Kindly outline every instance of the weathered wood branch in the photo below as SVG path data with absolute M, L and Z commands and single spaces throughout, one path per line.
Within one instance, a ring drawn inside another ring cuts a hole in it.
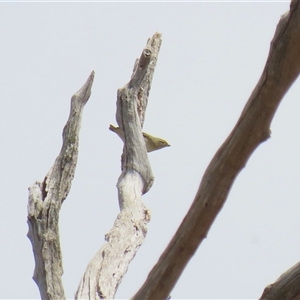
M 122 88 L 118 90 L 117 101 L 117 107 L 116 118 L 119 126 L 124 133 L 125 140 L 124 145 L 124 152 L 122 158 L 122 168 L 123 172 L 121 177 L 125 177 L 127 173 L 133 171 L 136 176 L 141 176 L 144 183 L 143 193 L 147 192 L 151 187 L 154 179 L 153 176 L 147 153 L 146 146 L 142 132 L 142 125 L 138 114 L 137 103 L 137 97 L 142 81 L 146 74 L 151 57 L 151 49 L 145 48 L 140 58 L 131 80 Z
M 298 263 L 281 275 L 276 282 L 266 287 L 260 299 L 258 300 L 282 300 L 280 299 L 289 300 L 300 300 L 300 261 Z
M 235 127 L 213 158 L 205 172 L 192 205 L 177 231 L 158 261 L 149 274 L 144 284 L 132 299 L 136 300 L 159 299 L 166 299 L 182 273 L 185 267 L 207 234 L 213 222 L 224 204 L 235 179 L 248 160 L 255 149 L 270 136 L 270 124 L 280 102 L 285 94 L 296 79 L 300 71 L 300 1 L 291 1 L 290 11 L 281 18 L 271 44 L 269 55 L 264 69 L 260 79 L 249 99 Z M 298 276 L 295 280 L 300 284 Z M 281 297 L 275 299 L 286 299 L 285 297 Z
M 58 225 L 59 219 L 59 211 L 70 190 L 77 162 L 78 152 L 79 134 L 83 109 L 90 96 L 94 77 L 94 72 L 92 72 L 83 86 L 78 92 L 74 94 L 71 100 L 71 107 L 69 117 L 63 131 L 63 144 L 60 153 L 56 159 L 54 164 L 45 177 L 44 182 L 36 181 L 29 189 L 28 212 L 27 222 L 29 227 L 28 236 L 32 244 L 35 261 L 35 268 L 33 278 L 38 286 L 40 293 L 42 299 L 65 299 L 64 291 L 61 278 L 63 273 L 62 261 L 59 236 L 59 229 Z
M 124 133 L 124 148 L 122 158 L 122 172 L 117 183 L 119 203 L 121 212 L 117 217 L 113 227 L 105 237 L 105 243 L 90 262 L 82 278 L 74 298 L 76 299 L 111 299 L 113 298 L 122 279 L 128 268 L 129 264 L 144 240 L 147 232 L 147 224 L 150 220 L 150 213 L 141 200 L 142 194 L 147 192 L 150 188 L 153 182 L 153 177 L 141 128 L 142 128 L 145 116 L 151 82 L 161 42 L 161 35 L 156 33 L 148 42 L 140 58 L 135 64 L 133 74 L 128 84 L 118 90 L 116 119 L 120 127 Z

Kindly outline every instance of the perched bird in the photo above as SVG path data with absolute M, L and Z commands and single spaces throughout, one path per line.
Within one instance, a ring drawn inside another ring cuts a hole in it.
M 150 152 L 158 150 L 165 147 L 169 147 L 170 146 L 167 141 L 164 140 L 160 138 L 152 136 L 149 134 L 143 132 L 143 135 L 145 142 L 147 150 L 147 152 Z M 123 141 L 124 143 L 124 132 L 118 127 L 116 127 L 112 125 L 110 125 L 109 129 L 117 134 Z

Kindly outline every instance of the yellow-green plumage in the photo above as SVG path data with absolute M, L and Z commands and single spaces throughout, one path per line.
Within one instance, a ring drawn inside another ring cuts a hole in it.
M 169 147 L 170 145 L 164 140 L 160 138 L 152 136 L 149 134 L 143 132 L 143 135 L 145 142 L 147 150 L 147 152 L 151 152 L 154 151 L 161 149 L 165 147 Z M 112 125 L 110 125 L 109 129 L 117 134 L 123 141 L 124 143 L 124 132 L 118 127 L 116 127 Z

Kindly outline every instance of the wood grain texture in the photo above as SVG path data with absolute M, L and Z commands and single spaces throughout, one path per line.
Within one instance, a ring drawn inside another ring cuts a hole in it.
M 29 227 L 28 236 L 32 244 L 35 262 L 35 268 L 33 278 L 38 286 L 40 293 L 42 299 L 65 299 L 64 290 L 61 279 L 63 272 L 61 251 L 60 247 L 59 230 L 58 226 L 60 209 L 70 190 L 76 167 L 78 155 L 79 134 L 83 109 L 90 96 L 94 77 L 94 72 L 92 72 L 83 86 L 78 92 L 74 94 L 71 100 L 71 106 L 69 118 L 63 130 L 63 144 L 61 150 L 52 167 L 47 174 L 43 182 L 36 181 L 29 189 L 28 211 L 27 222 Z
M 105 243 L 90 262 L 81 280 L 77 291 L 75 295 L 75 299 L 113 299 L 118 287 L 130 264 L 136 253 L 144 241 L 147 231 L 147 224 L 150 220 L 150 212 L 145 206 L 142 201 L 142 194 L 146 193 L 151 188 L 154 179 L 148 158 L 146 147 L 142 132 L 142 128 L 146 110 L 151 82 L 161 41 L 161 35 L 156 32 L 148 42 L 140 57 L 135 63 L 133 73 L 129 82 L 123 87 L 118 90 L 116 119 L 124 134 L 124 147 L 122 157 L 121 167 L 122 171 L 117 183 L 120 212 L 115 221 L 114 225 L 105 238 Z
M 258 300 L 282 300 L 280 299 L 289 300 L 300 300 L 300 261 L 280 276 L 276 282 L 266 287 L 260 299 Z

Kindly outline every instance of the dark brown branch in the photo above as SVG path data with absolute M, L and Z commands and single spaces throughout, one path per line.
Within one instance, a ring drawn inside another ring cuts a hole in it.
M 266 287 L 260 299 L 258 300 L 299 300 L 300 298 L 300 261 L 298 263 L 281 275 L 276 282 Z
M 43 182 L 36 181 L 29 189 L 28 214 L 28 222 L 29 229 L 28 236 L 32 244 L 35 261 L 35 268 L 33 278 L 38 286 L 40 293 L 42 299 L 65 299 L 64 291 L 61 278 L 63 271 L 58 227 L 59 213 L 62 203 L 66 198 L 70 190 L 77 162 L 78 154 L 78 150 L 79 134 L 83 109 L 90 96 L 94 77 L 94 72 L 92 72 L 83 87 L 76 93 L 72 96 L 70 114 L 67 123 L 64 128 L 63 133 L 63 144 L 60 153 L 56 159 L 54 164 L 46 176 Z
M 236 177 L 248 160 L 255 149 L 270 136 L 270 123 L 281 100 L 299 74 L 300 70 L 300 8 L 299 1 L 292 1 L 289 13 L 284 15 L 281 19 L 272 42 L 267 62 L 261 77 L 250 97 L 235 127 L 227 139 L 214 156 L 203 177 L 198 191 L 191 207 L 171 241 L 157 263 L 150 272 L 144 284 L 132 299 L 136 300 L 143 299 L 166 299 L 182 273 L 185 267 L 207 234 L 213 222 L 223 206 Z

